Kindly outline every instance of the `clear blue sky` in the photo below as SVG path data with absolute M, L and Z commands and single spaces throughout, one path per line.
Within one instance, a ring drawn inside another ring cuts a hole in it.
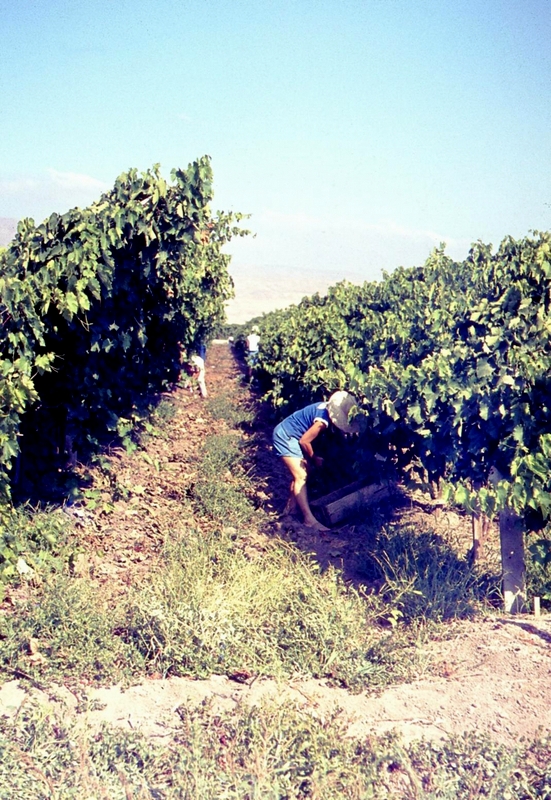
M 52 211 L 87 204 L 129 166 L 144 170 L 159 161 L 165 175 L 205 153 L 212 157 L 215 180 L 215 207 L 252 213 L 249 224 L 258 237 L 232 245 L 235 264 L 253 264 L 259 271 L 285 267 L 379 278 L 382 270 L 422 263 L 433 245 L 444 239 L 452 256 L 462 259 L 476 238 L 497 244 L 507 233 L 519 238 L 532 229 L 551 229 L 551 0 L 154 0 L 0 0 L 0 216 L 44 218 Z

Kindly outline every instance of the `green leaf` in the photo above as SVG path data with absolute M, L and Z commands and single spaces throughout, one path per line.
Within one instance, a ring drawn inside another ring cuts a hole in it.
M 544 567 L 551 563 L 551 540 L 545 539 L 540 539 L 530 544 L 528 548 L 535 563 L 539 564 L 540 566 Z
M 477 363 L 476 368 L 476 374 L 479 379 L 485 378 L 491 376 L 494 372 L 494 367 L 492 367 L 488 361 L 484 359 L 480 359 Z
M 79 306 L 77 297 L 74 293 L 68 292 L 65 296 L 65 305 L 71 314 L 75 314 L 79 311 Z
M 513 437 L 515 441 L 522 444 L 524 440 L 524 430 L 523 426 L 519 425 L 516 425 L 513 431 Z

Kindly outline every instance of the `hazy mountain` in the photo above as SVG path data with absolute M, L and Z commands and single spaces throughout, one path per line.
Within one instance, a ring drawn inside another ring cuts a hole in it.
M 13 238 L 16 232 L 17 224 L 17 219 L 10 218 L 0 217 L 0 246 L 4 246 L 8 244 Z
M 304 297 L 316 293 L 325 294 L 328 288 L 346 278 L 351 282 L 361 284 L 367 278 L 360 273 L 348 272 L 344 274 L 338 270 L 328 270 L 298 269 L 282 265 L 256 266 L 244 264 L 237 265 L 232 262 L 230 266 L 230 272 L 233 278 L 235 287 L 235 296 L 227 305 L 227 318 L 230 323 L 243 323 L 259 315 L 297 303 Z

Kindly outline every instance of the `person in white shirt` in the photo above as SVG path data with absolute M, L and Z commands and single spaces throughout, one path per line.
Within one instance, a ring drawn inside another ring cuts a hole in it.
M 246 338 L 247 354 L 246 358 L 247 368 L 247 380 L 251 381 L 253 369 L 258 358 L 259 345 L 260 339 L 258 326 L 254 325 L 251 330 L 251 332 Z
M 191 361 L 192 375 L 196 378 L 200 393 L 202 398 L 206 398 L 208 396 L 205 379 L 205 363 L 204 358 L 196 354 L 191 357 Z

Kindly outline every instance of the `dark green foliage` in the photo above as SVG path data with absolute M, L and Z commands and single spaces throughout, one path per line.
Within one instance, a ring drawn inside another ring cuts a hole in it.
M 224 304 L 232 293 L 232 282 L 227 269 L 229 258 L 220 249 L 234 235 L 244 232 L 232 226 L 233 215 L 211 215 L 212 171 L 208 157 L 203 157 L 184 170 L 172 170 L 173 185 L 166 184 L 157 167 L 140 175 L 134 170 L 120 176 L 113 188 L 87 209 L 73 209 L 63 215 L 54 214 L 38 227 L 30 220 L 20 221 L 15 239 L 0 257 L 0 486 L 7 491 L 7 471 L 20 450 L 18 434 L 23 433 L 23 451 L 40 440 L 43 460 L 58 458 L 60 463 L 105 436 L 124 437 L 148 405 L 152 396 L 175 377 L 181 350 L 189 354 L 224 318 Z M 14 479 L 21 480 L 21 470 L 33 471 L 25 462 L 19 464 Z
M 548 525 L 546 530 L 537 538 L 531 541 L 529 549 L 531 557 L 527 562 L 527 584 L 529 596 L 541 598 L 541 605 L 547 609 L 551 608 L 551 532 Z
M 398 477 L 415 477 L 426 485 L 443 479 L 455 487 L 450 497 L 457 503 L 492 514 L 508 505 L 519 513 L 545 520 L 551 515 L 551 323 L 551 233 L 536 233 L 520 241 L 506 238 L 496 252 L 478 242 L 463 263 L 455 263 L 437 248 L 422 268 L 398 269 L 380 282 L 354 286 L 343 282 L 330 289 L 326 297 L 314 296 L 289 309 L 264 316 L 261 320 L 261 345 L 258 369 L 260 380 L 267 384 L 267 397 L 277 406 L 297 407 L 341 388 L 357 394 L 362 410 L 362 436 L 356 451 L 357 463 L 372 462 L 376 454 L 384 460 L 385 470 L 393 469 Z M 487 484 L 494 468 L 503 476 L 497 486 Z
M 22 576 L 31 577 L 35 571 L 42 573 L 59 569 L 69 559 L 71 554 L 68 519 L 61 511 L 44 509 L 40 512 L 28 507 L 15 509 L 7 505 L 0 504 L 0 593 L 3 582 Z

